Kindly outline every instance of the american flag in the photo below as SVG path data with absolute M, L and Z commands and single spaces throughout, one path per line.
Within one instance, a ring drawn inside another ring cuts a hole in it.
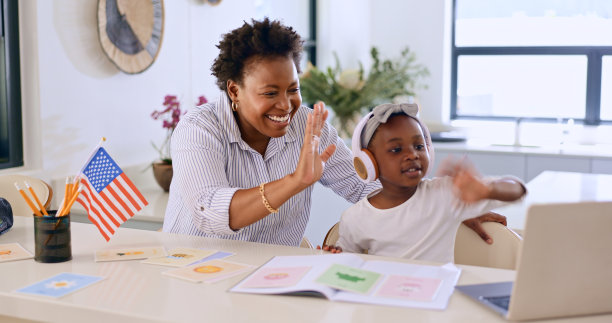
M 100 147 L 81 171 L 81 183 L 83 188 L 76 201 L 82 205 L 87 211 L 89 220 L 96 226 L 104 238 L 108 241 L 118 227 L 134 215 L 138 211 L 148 204 L 148 203 L 130 179 L 125 175 L 121 169 L 108 154 L 104 148 Z

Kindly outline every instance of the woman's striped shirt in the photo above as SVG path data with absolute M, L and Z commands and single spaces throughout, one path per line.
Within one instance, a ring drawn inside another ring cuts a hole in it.
M 260 184 L 277 180 L 294 172 L 298 162 L 304 136 L 307 114 L 312 110 L 304 106 L 300 107 L 291 121 L 287 133 L 280 138 L 271 138 L 263 156 L 242 140 L 238 126 L 231 111 L 229 98 L 222 92 L 218 100 L 193 109 L 184 116 L 174 131 L 171 141 L 173 164 L 173 176 L 163 228 L 163 232 L 170 232 L 229 239 L 298 246 L 303 236 L 310 214 L 312 186 L 292 197 L 279 207 L 279 211 L 237 231 L 232 230 L 229 226 L 229 206 L 234 193 L 238 190 L 256 187 Z M 319 182 L 354 204 L 370 192 L 380 187 L 380 183 L 365 184 L 359 180 L 353 168 L 351 152 L 332 126 L 326 123 L 321 134 L 321 151 L 334 142 L 338 148 L 326 163 L 324 172 Z

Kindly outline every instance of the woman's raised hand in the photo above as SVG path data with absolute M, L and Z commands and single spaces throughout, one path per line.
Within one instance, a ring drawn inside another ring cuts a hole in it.
M 300 153 L 300 157 L 294 175 L 299 182 L 305 186 L 310 186 L 321 178 L 325 163 L 335 151 L 336 147 L 334 144 L 330 145 L 321 153 L 319 153 L 319 148 L 321 132 L 328 116 L 328 112 L 322 102 L 319 102 L 314 105 L 313 111 L 308 115 L 304 138 L 304 142 Z

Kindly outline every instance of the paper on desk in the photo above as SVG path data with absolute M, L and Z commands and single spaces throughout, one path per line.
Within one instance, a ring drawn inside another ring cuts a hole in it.
M 72 273 L 62 273 L 44 280 L 17 290 L 16 292 L 21 293 L 58 298 L 84 288 L 101 280 L 105 277 L 87 275 Z
M 4 262 L 11 261 L 34 258 L 30 252 L 25 249 L 18 243 L 11 243 L 9 244 L 0 244 L 0 262 Z
M 236 254 L 229 252 L 219 251 L 215 253 L 202 259 L 189 264 L 189 266 L 208 261 L 216 259 L 220 259 L 229 257 L 234 255 Z
M 231 277 L 250 270 L 256 267 L 250 265 L 237 263 L 216 259 L 181 268 L 174 269 L 163 272 L 163 274 L 193 282 L 199 282 L 212 283 L 227 278 Z
M 333 264 L 315 280 L 315 282 L 326 285 L 333 288 L 341 290 L 363 294 L 368 294 L 382 276 L 380 273 L 361 269 L 340 264 Z
M 449 299 L 460 276 L 461 270 L 451 263 L 448 263 L 442 266 L 427 266 L 404 263 L 393 263 L 386 261 L 380 261 L 372 260 L 364 263 L 361 269 L 372 271 L 387 275 L 387 279 L 381 283 L 373 293 L 374 298 L 371 296 L 341 291 L 335 296 L 335 300 L 339 300 L 353 302 L 364 302 L 385 305 L 391 305 L 418 308 L 443 310 L 447 307 Z M 421 279 L 420 286 L 408 286 L 401 284 L 395 286 L 401 290 L 391 294 L 388 289 L 388 279 L 395 276 L 400 276 L 402 280 Z M 411 293 L 406 293 L 410 288 L 414 288 Z
M 241 284 L 242 288 L 267 288 L 290 287 L 296 285 L 311 268 L 310 266 L 299 266 L 297 267 L 272 267 L 262 268 L 252 275 Z
M 176 248 L 169 251 L 167 256 L 161 257 L 148 258 L 148 259 L 141 261 L 141 263 L 160 265 L 178 267 L 183 267 L 209 256 L 217 252 L 216 250 L 208 250 L 189 248 Z
M 141 259 L 145 259 L 153 257 L 157 257 L 166 256 L 166 252 L 163 246 L 159 246 L 155 247 L 134 247 L 117 249 L 103 250 L 99 250 L 95 252 L 95 262 L 114 261 L 132 260 Z

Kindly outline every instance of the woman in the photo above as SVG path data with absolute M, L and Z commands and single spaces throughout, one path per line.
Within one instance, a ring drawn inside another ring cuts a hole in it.
M 351 152 L 337 134 L 336 130 L 325 122 L 328 114 L 322 103 L 316 103 L 313 110 L 303 106 L 299 89 L 299 64 L 302 52 L 302 39 L 292 28 L 266 18 L 262 21 L 252 21 L 224 35 L 218 46 L 220 53 L 213 64 L 212 71 L 222 92 L 218 100 L 192 110 L 183 117 L 174 131 L 171 144 L 174 172 L 164 224 L 163 231 L 204 236 L 298 246 L 302 238 L 309 218 L 313 184 L 318 181 L 349 201 L 355 203 L 380 186 L 379 182 L 367 184 L 361 182 L 353 169 Z

